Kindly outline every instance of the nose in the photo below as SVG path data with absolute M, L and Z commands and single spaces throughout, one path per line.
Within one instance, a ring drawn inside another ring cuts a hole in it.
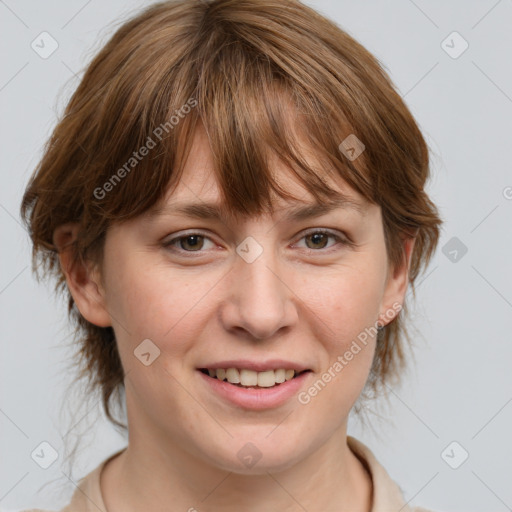
M 225 329 L 231 332 L 245 332 L 248 337 L 259 340 L 269 339 L 280 331 L 285 331 L 295 325 L 298 319 L 298 313 L 296 305 L 296 296 L 290 288 L 286 278 L 271 250 L 266 249 L 254 262 L 249 263 L 242 258 L 237 258 L 232 270 L 228 275 L 230 280 L 225 284 L 229 287 L 228 300 L 224 302 L 221 312 L 221 320 Z

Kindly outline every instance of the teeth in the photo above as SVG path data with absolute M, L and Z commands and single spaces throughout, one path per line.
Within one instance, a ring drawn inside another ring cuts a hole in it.
M 270 371 L 261 372 L 257 373 L 257 383 L 259 387 L 271 387 L 275 385 L 275 374 L 274 370 L 268 370 Z
M 244 386 L 256 386 L 258 383 L 258 373 L 254 371 L 245 369 L 240 370 L 240 383 Z
M 286 369 L 269 370 L 261 372 L 257 372 L 252 370 L 232 368 L 224 369 L 208 369 L 208 373 L 210 377 L 215 377 L 221 381 L 226 380 L 232 384 L 238 384 L 242 386 L 251 387 L 255 386 L 268 388 L 292 379 L 295 375 L 295 370 L 291 369 Z
M 277 369 L 279 370 L 275 370 L 275 382 L 277 383 L 281 383 L 285 382 L 286 378 L 285 379 L 286 371 L 287 370 L 281 369 Z
M 239 383 L 240 383 L 240 374 L 237 368 L 230 368 L 226 370 L 226 377 L 228 381 L 229 382 L 234 384 Z

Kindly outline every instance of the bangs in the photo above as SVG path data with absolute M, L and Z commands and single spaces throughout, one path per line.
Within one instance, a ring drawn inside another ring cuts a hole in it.
M 96 202 L 96 206 L 113 221 L 127 220 L 154 208 L 178 185 L 197 129 L 201 125 L 206 132 L 212 153 L 215 175 L 226 211 L 233 215 L 253 215 L 273 211 L 274 197 L 296 200 L 300 199 L 281 187 L 273 170 L 277 158 L 318 202 L 339 198 L 341 193 L 329 185 L 331 180 L 338 181 L 340 177 L 367 200 L 375 203 L 376 195 L 363 155 L 353 162 L 339 150 L 340 143 L 350 134 L 364 137 L 346 117 L 339 91 L 329 81 L 308 81 L 307 66 L 316 65 L 318 73 L 326 74 L 325 67 L 302 58 L 286 62 L 270 56 L 278 51 L 269 47 L 257 48 L 250 39 L 243 38 L 228 26 L 217 25 L 204 36 L 199 34 L 197 43 L 184 64 L 164 67 L 158 58 L 148 70 L 139 69 L 139 79 L 117 120 L 117 126 L 123 126 L 117 137 L 120 153 L 111 152 L 104 157 L 115 160 L 93 185 L 95 189 L 110 179 L 113 169 L 130 160 L 130 154 L 151 140 L 155 144 L 147 156 L 136 164 L 136 168 L 111 192 Z M 144 104 L 140 99 L 142 92 L 148 98 Z M 348 112 L 356 110 L 349 105 Z

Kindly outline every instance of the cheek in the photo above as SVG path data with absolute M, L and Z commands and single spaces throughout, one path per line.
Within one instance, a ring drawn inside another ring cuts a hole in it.
M 325 356 L 322 360 L 322 366 L 308 387 L 297 397 L 312 425 L 316 425 L 316 418 L 322 418 L 325 435 L 345 421 L 367 382 L 375 352 L 377 330 L 374 321 L 377 301 L 373 297 L 361 292 L 356 299 L 354 295 L 349 296 L 351 305 L 357 303 L 360 309 L 332 307 L 329 314 L 324 315 L 323 322 L 316 323 L 320 329 L 322 323 L 330 322 L 331 330 L 323 329 L 323 336 L 318 329 L 316 337 L 321 339 Z M 341 291 L 333 300 L 346 298 Z
M 324 353 L 322 360 L 322 368 L 313 386 L 306 390 L 302 403 L 311 403 L 311 409 L 323 414 L 332 415 L 332 420 L 336 421 L 341 411 L 348 413 L 364 386 L 370 370 L 373 359 L 377 332 L 376 323 L 379 316 L 385 281 L 385 267 L 378 258 L 359 258 L 358 263 L 343 265 L 316 281 L 317 286 L 311 286 L 312 280 L 304 281 L 303 296 L 308 297 L 307 302 L 311 320 L 315 322 L 315 337 L 321 342 Z
M 113 322 L 121 351 L 133 350 L 142 340 L 149 338 L 162 350 L 176 354 L 185 352 L 202 327 L 202 319 L 206 314 L 205 310 L 208 295 L 213 292 L 219 277 L 206 275 L 199 279 L 189 274 L 170 271 L 168 267 L 144 264 L 145 257 L 132 257 L 119 262 L 111 268 L 109 287 L 108 306 L 113 318 Z
M 317 322 L 327 336 L 323 339 L 329 340 L 332 350 L 340 351 L 362 331 L 369 327 L 374 326 L 379 316 L 384 291 L 385 277 L 385 267 L 378 258 L 360 257 L 357 262 L 333 268 L 332 272 L 319 274 L 319 279 L 308 279 L 304 281 L 302 294 L 309 308 L 321 322 Z

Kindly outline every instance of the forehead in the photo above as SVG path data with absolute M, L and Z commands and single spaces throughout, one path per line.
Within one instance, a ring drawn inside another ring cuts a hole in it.
M 156 217 L 164 215 L 179 215 L 207 219 L 215 219 L 230 216 L 222 198 L 222 193 L 214 169 L 213 155 L 207 134 L 203 127 L 199 126 L 194 135 L 189 154 L 185 162 L 179 181 L 167 191 L 162 200 L 147 212 L 147 217 Z M 304 145 L 301 150 L 310 167 L 315 169 L 318 174 L 337 192 L 337 196 L 328 201 L 317 202 L 314 197 L 282 161 L 269 152 L 268 158 L 276 183 L 293 196 L 293 200 L 280 198 L 274 192 L 270 213 L 283 213 L 291 220 L 301 220 L 326 213 L 337 208 L 341 208 L 365 216 L 371 203 L 353 189 L 341 178 L 321 165 L 317 157 L 310 147 Z

